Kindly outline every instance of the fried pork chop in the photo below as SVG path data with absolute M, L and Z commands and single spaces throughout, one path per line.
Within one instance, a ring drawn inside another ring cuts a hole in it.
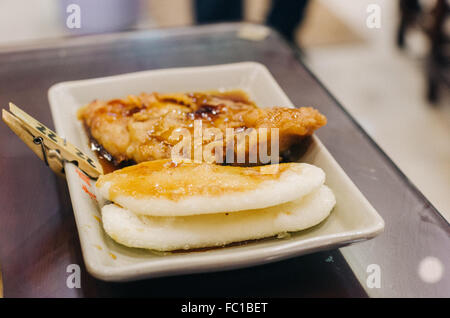
M 304 107 L 296 109 L 280 107 L 276 107 L 265 109 L 258 108 L 243 91 L 229 91 L 227 92 L 190 93 L 171 94 L 143 93 L 138 96 L 131 95 L 124 99 L 117 99 L 106 101 L 95 100 L 79 110 L 78 115 L 97 150 L 109 161 L 118 166 L 126 162 L 138 163 L 146 161 L 171 158 L 171 150 L 182 138 L 177 132 L 186 129 L 194 135 L 194 120 L 201 120 L 201 129 L 216 128 L 220 130 L 225 137 L 227 128 L 232 128 L 238 133 L 250 130 L 258 136 L 258 147 L 263 143 L 270 143 L 270 128 L 279 128 L 279 152 L 281 153 L 306 136 L 310 135 L 317 129 L 326 124 L 326 118 L 316 110 L 310 107 Z M 204 134 L 202 141 L 203 146 L 218 140 Z M 259 128 L 268 128 L 268 137 L 260 136 Z M 247 152 L 251 145 L 247 144 L 246 148 Z

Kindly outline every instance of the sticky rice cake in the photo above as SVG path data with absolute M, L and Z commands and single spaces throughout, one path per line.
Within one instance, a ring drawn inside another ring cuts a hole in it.
M 137 165 L 124 168 L 100 177 L 96 184 L 98 190 L 102 197 L 117 204 L 122 207 L 138 214 L 157 216 L 182 216 L 259 209 L 277 205 L 298 199 L 317 189 L 324 183 L 325 175 L 321 169 L 315 166 L 303 163 L 285 163 L 274 165 L 247 167 L 223 166 L 204 163 L 196 163 L 187 159 L 177 163 L 170 160 L 160 160 L 141 163 Z
M 323 185 L 316 190 L 300 199 L 267 208 L 229 213 L 221 213 L 202 215 L 167 217 L 145 216 L 137 214 L 113 204 L 105 205 L 102 209 L 103 226 L 108 235 L 118 242 L 126 246 L 164 251 L 223 246 L 230 243 L 268 237 L 287 232 L 293 232 L 305 229 L 318 224 L 328 216 L 335 204 L 335 198 L 332 191 L 327 187 Z

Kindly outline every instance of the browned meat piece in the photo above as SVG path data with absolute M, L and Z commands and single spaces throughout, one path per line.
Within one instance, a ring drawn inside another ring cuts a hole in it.
M 103 154 L 116 165 L 129 161 L 138 163 L 145 161 L 170 158 L 172 150 L 181 139 L 179 132 L 188 130 L 194 137 L 194 120 L 201 120 L 203 136 L 203 147 L 215 140 L 213 136 L 206 137 L 206 128 L 218 128 L 225 138 L 226 134 L 226 128 L 233 128 L 237 134 L 247 132 L 246 128 L 253 128 L 259 143 L 270 143 L 270 128 L 279 128 L 279 148 L 280 154 L 303 137 L 310 135 L 317 129 L 326 124 L 326 118 L 315 109 L 308 107 L 296 109 L 278 107 L 267 109 L 260 109 L 241 91 L 219 92 L 175 94 L 144 93 L 138 96 L 129 96 L 125 99 L 117 99 L 106 102 L 96 100 L 79 110 L 78 116 L 92 140 L 101 146 Z M 259 133 L 258 128 L 268 128 L 269 136 L 265 138 Z M 246 152 L 252 146 L 245 144 Z

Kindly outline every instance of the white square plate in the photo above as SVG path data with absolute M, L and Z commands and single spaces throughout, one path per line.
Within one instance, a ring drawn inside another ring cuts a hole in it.
M 94 182 L 85 179 L 74 164 L 65 164 L 65 170 L 86 267 L 91 274 L 100 279 L 110 281 L 126 281 L 159 276 L 230 269 L 260 264 L 321 250 L 334 248 L 374 237 L 384 229 L 384 223 L 382 219 L 352 182 L 318 139 L 315 137 L 301 161 L 320 166 L 327 174 L 326 184 L 335 192 L 337 204 L 329 217 L 320 224 L 308 230 L 297 232 L 285 238 L 275 238 L 253 241 L 246 244 L 208 250 L 174 253 L 158 253 L 146 250 L 129 248 L 116 243 L 105 234 L 102 227 L 99 207 L 94 197 Z M 93 158 L 96 158 L 90 149 L 87 136 L 76 116 L 77 109 L 95 99 L 102 99 L 106 100 L 144 92 L 181 92 L 223 89 L 241 89 L 247 92 L 252 100 L 261 107 L 268 107 L 276 105 L 293 106 L 293 105 L 266 68 L 260 64 L 252 62 L 234 64 L 157 70 L 133 73 L 108 77 L 60 83 L 51 87 L 48 94 L 53 118 L 57 133 L 71 142 Z

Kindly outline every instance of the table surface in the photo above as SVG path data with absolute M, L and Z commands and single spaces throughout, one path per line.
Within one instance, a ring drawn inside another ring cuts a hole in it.
M 270 264 L 230 271 L 160 278 L 128 283 L 106 283 L 91 277 L 85 270 L 67 186 L 64 179 L 58 179 L 4 124 L 0 125 L 1 152 L 0 157 L 0 265 L 2 269 L 5 297 L 26 297 L 207 296 L 346 297 L 359 297 L 450 296 L 450 225 L 408 180 L 304 65 L 297 51 L 271 31 L 266 39 L 259 41 L 243 40 L 236 35 L 242 24 L 219 24 L 199 27 L 145 31 L 64 39 L 36 46 L 0 50 L 0 103 L 5 109 L 10 100 L 47 125 L 53 127 L 47 97 L 49 87 L 57 82 L 98 77 L 150 69 L 220 64 L 244 61 L 256 61 L 265 64 L 295 105 L 313 105 L 329 118 L 329 124 L 318 132 L 318 136 L 350 177 L 386 221 L 385 232 L 374 239 L 339 249 L 306 255 Z M 419 275 L 419 267 L 427 263 L 428 258 L 445 268 L 443 275 L 437 283 L 426 283 Z M 79 264 L 81 268 L 81 288 L 69 289 L 66 284 L 68 274 L 65 270 L 69 264 Z M 380 266 L 381 288 L 369 288 L 366 283 L 372 273 L 369 268 L 372 263 Z

